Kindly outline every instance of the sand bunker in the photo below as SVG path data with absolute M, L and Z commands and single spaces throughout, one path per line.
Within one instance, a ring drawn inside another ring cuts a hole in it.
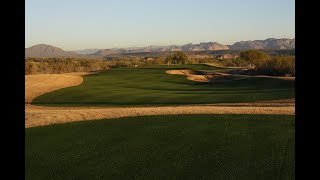
M 199 72 L 186 69 L 182 69 L 184 70 L 167 70 L 166 73 L 169 74 L 180 75 L 184 75 L 186 76 L 188 80 L 199 82 L 220 82 L 236 80 L 255 77 L 267 78 L 271 78 L 287 80 L 295 80 L 295 77 L 277 76 L 256 75 L 246 75 L 232 74 L 224 72 L 214 71 L 203 71 Z
M 199 75 L 195 73 L 197 72 L 190 70 L 167 70 L 166 73 L 169 74 L 182 75 L 186 75 L 188 80 L 190 80 L 198 82 L 208 82 L 214 77 L 211 75 Z
M 78 121 L 100 119 L 148 115 L 161 115 L 184 114 L 284 114 L 295 115 L 295 110 L 294 99 L 290 99 L 288 100 L 266 101 L 251 103 L 227 103 L 215 104 L 193 105 L 174 106 L 150 107 L 52 107 L 36 106 L 28 104 L 25 105 L 25 128 L 40 126 Z M 67 74 L 49 74 L 27 75 L 25 76 L 26 80 L 25 85 L 26 85 L 25 92 L 26 93 L 25 102 L 30 103 L 35 97 L 61 88 L 78 85 L 82 83 L 83 81 L 82 75 L 90 74 L 92 73 L 69 73 Z M 189 70 L 185 71 L 181 71 L 169 70 L 173 73 L 186 74 L 184 73 L 192 74 L 193 72 Z
M 166 73 L 169 74 L 180 75 L 184 75 L 186 76 L 188 80 L 199 82 L 218 82 L 234 80 L 239 79 L 247 78 L 247 75 L 246 77 L 240 76 L 236 76 L 222 72 L 214 71 L 195 71 L 184 69 L 186 70 L 167 70 Z

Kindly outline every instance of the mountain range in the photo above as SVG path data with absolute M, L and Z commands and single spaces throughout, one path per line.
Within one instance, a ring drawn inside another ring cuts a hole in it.
M 237 42 L 230 47 L 231 49 L 236 50 L 256 49 L 295 49 L 295 38 L 291 39 L 282 39 L 268 38 L 270 39 L 263 40 L 247 41 L 243 41 Z
M 91 54 L 95 53 L 101 49 L 93 48 L 95 49 L 90 49 L 78 50 L 74 51 L 75 53 L 80 54 L 85 54 L 83 55 L 87 54 Z
M 44 44 L 39 44 L 25 49 L 25 57 L 104 57 L 110 55 L 122 54 L 131 53 L 154 52 L 175 51 L 204 51 L 227 50 L 234 50 L 263 49 L 261 50 L 267 49 L 282 50 L 295 49 L 295 38 L 291 39 L 284 38 L 280 39 L 270 38 L 265 40 L 243 41 L 237 42 L 232 45 L 223 45 L 216 42 L 202 42 L 198 44 L 188 43 L 190 44 L 180 45 L 158 46 L 151 45 L 147 47 L 125 48 L 99 49 L 87 49 L 75 51 L 65 51 L 60 48 Z

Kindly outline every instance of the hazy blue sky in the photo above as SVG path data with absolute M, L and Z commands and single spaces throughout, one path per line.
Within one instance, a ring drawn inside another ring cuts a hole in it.
M 277 38 L 293 38 L 295 35 L 295 4 L 294 0 L 26 0 L 26 14 L 25 18 L 26 22 L 25 30 L 26 40 L 26 47 L 42 43 L 48 44 L 59 47 L 65 50 L 75 50 L 87 48 L 111 48 L 156 45 L 161 45 L 194 43 L 214 41 L 224 44 L 232 44 L 237 41 L 244 40 L 249 40 L 264 39 L 272 37 Z

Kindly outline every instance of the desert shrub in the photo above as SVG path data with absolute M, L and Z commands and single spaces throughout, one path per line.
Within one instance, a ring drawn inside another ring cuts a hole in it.
M 165 59 L 161 57 L 154 59 L 154 64 L 165 64 Z
M 50 73 L 54 73 L 58 74 L 61 73 L 76 72 L 93 71 L 104 70 L 109 69 L 109 62 L 99 59 L 86 59 L 80 58 L 82 59 L 72 58 L 29 58 L 25 59 L 25 74 L 31 74 Z
M 295 76 L 295 57 L 293 56 L 284 55 L 280 56 L 270 56 L 262 52 L 254 50 L 247 50 L 249 51 L 244 51 L 240 53 L 240 57 L 236 58 L 237 59 L 225 60 L 218 60 L 216 59 L 212 61 L 227 67 L 235 66 L 233 67 L 246 67 L 253 68 L 251 72 L 255 74 L 259 74 L 275 76 L 285 76 L 283 75 Z
M 188 64 L 192 63 L 192 61 L 190 57 L 187 53 L 181 51 L 177 51 L 168 55 L 167 56 L 165 61 L 166 63 L 177 64 Z
M 115 68 L 122 67 L 130 67 L 131 63 L 130 61 L 123 60 L 120 60 L 116 61 L 114 68 L 115 66 Z
M 240 54 L 240 59 L 253 63 L 257 61 L 262 61 L 267 59 L 268 57 L 268 55 L 263 52 L 255 50 L 249 50 L 245 51 L 242 51 Z
M 246 60 L 239 58 L 235 58 L 237 59 L 232 59 L 224 60 L 216 59 L 212 60 L 213 63 L 220 64 L 226 67 L 245 67 L 249 66 L 250 62 Z
M 154 60 L 146 60 L 143 65 L 148 65 L 146 66 L 151 65 L 157 64 L 156 63 L 156 61 Z
M 196 63 L 212 63 L 214 59 L 212 58 L 206 58 L 202 59 L 198 59 Z
M 25 74 L 36 74 L 38 71 L 38 67 L 37 63 L 33 62 L 28 62 L 30 63 L 26 63 L 25 68 Z
M 286 75 L 295 76 L 295 57 L 291 56 L 273 56 L 269 58 L 269 59 L 257 62 L 256 61 L 255 67 L 256 65 L 256 72 L 259 74 L 269 75 L 280 76 Z
M 147 65 L 154 64 L 150 61 L 143 61 L 143 59 L 137 58 L 115 58 L 117 59 L 109 60 L 108 59 L 108 64 L 110 68 L 115 68 L 128 67 L 143 66 L 147 64 Z
M 245 50 L 247 51 L 242 51 L 239 58 L 238 59 L 237 57 L 238 63 L 243 65 L 246 64 L 246 66 L 250 69 L 256 69 L 256 64 L 262 62 L 262 61 L 266 61 L 269 57 L 266 53 L 260 51 L 254 50 Z

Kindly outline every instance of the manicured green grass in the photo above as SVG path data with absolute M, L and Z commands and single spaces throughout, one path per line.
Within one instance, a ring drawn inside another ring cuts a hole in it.
M 216 67 L 204 64 L 190 64 L 186 65 L 180 64 L 170 64 L 169 66 L 167 65 L 152 65 L 139 67 L 139 69 L 185 69 L 202 70 L 229 70 L 233 68 L 226 68 Z
M 215 103 L 254 102 L 253 101 L 282 99 L 294 97 L 294 90 L 295 82 L 277 79 L 265 78 L 252 78 L 223 82 L 217 82 L 213 84 L 191 81 L 186 79 L 186 76 L 180 75 L 172 75 L 164 73 L 168 69 L 183 69 L 187 68 L 195 70 L 213 70 L 222 69 L 205 65 L 172 65 L 169 67 L 165 65 L 136 68 L 119 68 L 84 77 L 84 81 L 81 85 L 62 89 L 40 96 L 33 101 L 33 104 L 37 104 L 55 106 L 137 106 L 160 105 L 200 104 Z
M 247 180 L 271 179 L 278 180 L 295 179 L 295 127 L 294 116 L 282 115 L 172 115 L 168 116 L 147 116 L 80 122 L 25 129 L 25 138 L 26 142 L 25 153 L 26 179 L 34 180 L 39 179 L 207 179 L 224 180 L 228 179 Z

